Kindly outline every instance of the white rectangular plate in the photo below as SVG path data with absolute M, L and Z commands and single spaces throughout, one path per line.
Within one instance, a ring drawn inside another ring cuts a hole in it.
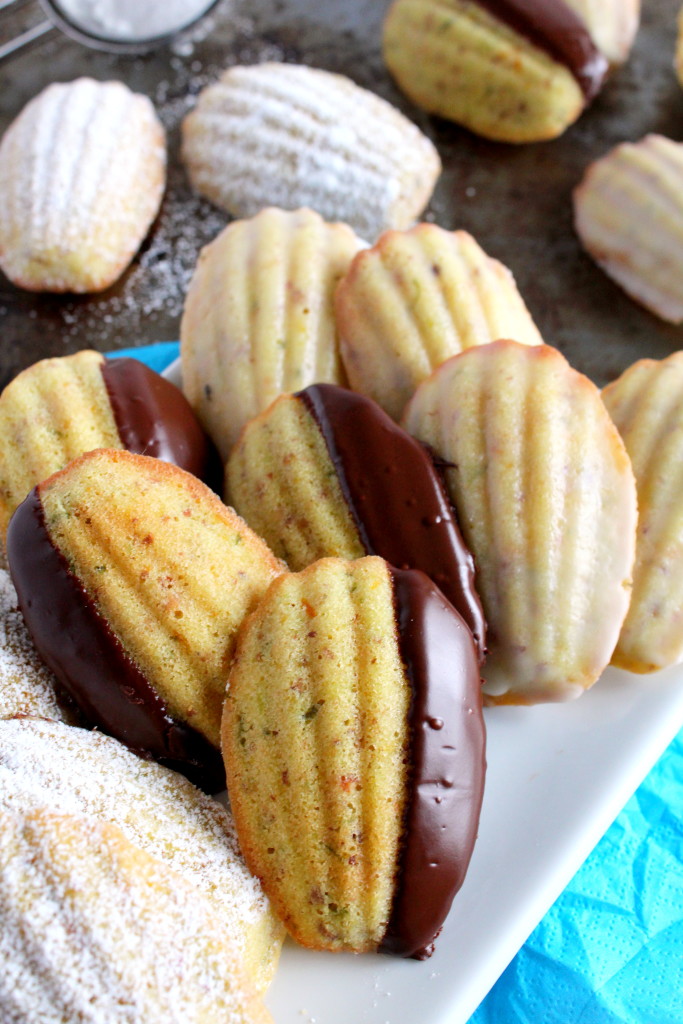
M 278 1024 L 464 1024 L 683 724 L 683 666 L 648 676 L 638 676 L 610 668 L 589 692 L 570 704 L 486 709 L 488 769 L 479 836 L 465 883 L 457 896 L 431 959 L 423 962 L 396 960 L 381 956 L 314 953 L 286 942 L 276 977 L 266 1001 Z M 164 374 L 179 384 L 179 366 L 176 362 Z

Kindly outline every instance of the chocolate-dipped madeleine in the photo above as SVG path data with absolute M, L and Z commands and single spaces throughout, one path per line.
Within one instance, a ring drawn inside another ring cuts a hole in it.
M 283 395 L 245 427 L 226 467 L 227 500 L 290 568 L 297 572 L 321 557 L 334 556 L 351 559 L 377 554 L 397 567 L 422 569 L 438 586 L 471 628 L 483 659 L 486 626 L 475 586 L 474 562 L 463 541 L 445 486 L 426 449 L 398 426 L 375 402 L 363 396 L 331 384 L 315 384 L 294 395 Z
M 394 0 L 384 22 L 383 51 L 387 66 L 403 91 L 419 106 L 493 140 L 521 143 L 555 138 L 573 123 L 600 89 L 608 68 L 608 60 L 597 48 L 583 19 L 563 0 Z
M 639 28 L 641 8 L 641 0 L 565 0 L 568 6 L 572 8 L 585 24 L 599 50 L 603 53 L 612 66 L 623 64 L 628 58 Z
M 215 455 L 187 400 L 179 389 L 139 361 L 131 358 L 107 359 L 97 351 L 84 350 L 74 355 L 43 360 L 24 370 L 0 394 L 0 538 L 4 539 L 10 517 L 17 506 L 34 486 L 86 451 L 98 448 L 118 448 L 153 456 L 175 464 L 204 479 L 215 474 Z
M 276 579 L 241 631 L 226 695 L 222 737 L 232 807 L 246 862 L 259 878 L 292 936 L 306 946 L 331 950 L 378 951 L 418 958 L 428 956 L 469 864 L 477 831 L 485 771 L 485 743 L 477 653 L 469 629 L 436 587 L 419 571 L 394 569 L 377 556 L 350 561 L 326 557 L 301 572 Z
M 199 480 L 175 466 L 144 456 L 107 449 L 87 453 L 33 489 L 12 518 L 7 539 L 8 561 L 24 618 L 41 655 L 88 720 L 129 745 L 181 771 L 206 788 L 221 789 L 224 780 L 218 750 L 221 712 L 226 678 L 238 626 L 282 567 L 263 542 Z

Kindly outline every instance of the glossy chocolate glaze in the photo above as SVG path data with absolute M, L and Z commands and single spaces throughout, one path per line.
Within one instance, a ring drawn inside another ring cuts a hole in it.
M 392 570 L 400 652 L 414 693 L 410 713 L 411 772 L 405 819 L 404 841 L 390 920 L 380 950 L 391 954 L 422 959 L 430 956 L 454 896 L 464 880 L 476 838 L 485 780 L 485 731 L 481 703 L 481 688 L 476 651 L 465 623 L 422 572 Z
M 207 438 L 186 398 L 177 387 L 136 359 L 123 357 L 104 360 L 101 371 L 122 445 L 129 451 L 154 457 L 177 465 L 212 485 L 221 483 L 222 469 L 216 467 L 217 453 Z
M 538 48 L 544 50 L 551 58 L 567 67 L 579 84 L 588 103 L 599 92 L 608 70 L 608 61 L 596 47 L 583 21 L 563 0 L 475 0 L 484 8 Z
M 126 652 L 89 595 L 52 541 L 46 524 L 38 487 L 34 489 L 16 511 L 10 522 L 7 538 L 7 551 L 10 573 L 17 591 L 20 608 L 38 651 L 87 721 L 114 736 L 143 756 L 150 757 L 180 772 L 209 792 L 216 792 L 226 787 L 222 756 L 200 733 L 171 717 L 164 703 Z
M 402 429 L 371 399 L 334 385 L 316 384 L 298 393 L 320 429 L 347 505 L 367 554 L 376 554 L 399 568 L 419 568 L 433 580 L 462 616 L 474 635 L 482 662 L 485 652 L 485 619 L 476 589 L 473 559 L 463 540 L 443 482 L 423 447 Z

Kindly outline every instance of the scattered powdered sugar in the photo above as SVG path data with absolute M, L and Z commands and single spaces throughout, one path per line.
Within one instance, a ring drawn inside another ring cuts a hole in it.
M 241 857 L 230 813 L 173 771 L 137 757 L 116 740 L 101 733 L 36 719 L 25 718 L 0 721 L 0 803 L 25 807 L 48 805 L 62 813 L 92 816 L 116 824 L 132 842 L 161 859 L 210 898 L 226 929 L 240 946 L 244 948 L 247 928 L 270 911 L 259 884 L 249 873 Z
M 202 1024 L 208 1020 L 234 1024 L 263 1024 L 269 1019 L 244 980 L 235 952 L 209 902 L 164 864 L 133 846 L 117 829 L 105 823 L 39 809 L 0 809 L 0 1011 L 3 1024 L 99 1024 L 115 1021 L 119 1024 Z
M 101 299 L 91 299 L 85 304 L 78 301 L 66 301 L 62 310 L 63 321 L 72 334 L 81 338 L 90 345 L 108 325 L 116 325 L 118 341 L 123 345 L 144 342 L 148 323 L 164 316 L 179 321 L 185 297 L 200 250 L 222 230 L 228 220 L 224 215 L 179 183 L 179 188 L 167 194 L 156 229 L 139 256 L 121 288 Z M 172 333 L 167 340 L 175 340 Z
M 68 333 L 96 346 L 99 336 L 115 333 L 120 346 L 144 343 L 151 324 L 160 321 L 172 321 L 175 325 L 167 332 L 169 341 L 178 336 L 178 327 L 186 294 L 200 250 L 214 238 L 227 223 L 227 215 L 191 191 L 183 169 L 171 159 L 166 191 L 159 214 L 147 239 L 124 278 L 101 297 L 91 295 L 87 300 L 69 299 L 61 306 L 61 315 Z M 159 118 L 172 138 L 182 119 L 195 103 L 197 94 L 219 72 L 214 68 L 205 69 L 199 61 L 186 62 L 174 55 L 170 61 L 172 76 L 159 83 L 152 98 Z
M 144 343 L 155 339 L 174 340 L 179 336 L 179 325 L 186 293 L 201 249 L 215 238 L 229 220 L 229 216 L 193 191 L 178 157 L 180 122 L 194 106 L 202 89 L 218 79 L 224 68 L 224 64 L 192 57 L 195 46 L 213 26 L 213 13 L 190 31 L 178 37 L 168 61 L 168 71 L 149 95 L 168 134 L 169 152 L 168 182 L 160 211 L 144 243 L 128 270 L 114 286 L 101 295 L 93 294 L 83 298 L 67 296 L 51 307 L 51 314 L 60 320 L 65 340 L 76 339 L 81 348 L 91 346 L 103 350 Z M 286 54 L 280 45 L 256 33 L 252 19 L 242 14 L 231 13 L 229 22 L 231 31 L 230 59 L 245 64 L 283 60 Z
M 54 689 L 55 679 L 42 662 L 31 640 L 18 607 L 16 592 L 7 571 L 0 567 L 0 718 L 8 718 L 15 715 L 29 715 L 50 718 L 68 722 L 73 718 L 66 709 L 61 706 Z

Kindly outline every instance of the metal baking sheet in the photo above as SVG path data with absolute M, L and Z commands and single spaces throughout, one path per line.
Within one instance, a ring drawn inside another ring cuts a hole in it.
M 553 142 L 516 147 L 488 142 L 446 122 L 424 115 L 403 98 L 384 69 L 380 48 L 380 28 L 389 0 L 225 0 L 194 33 L 182 38 L 173 46 L 144 57 L 129 58 L 90 51 L 55 32 L 27 51 L 0 64 L 0 131 L 4 129 L 27 101 L 53 80 L 68 81 L 79 75 L 120 79 L 154 99 L 169 133 L 170 157 L 169 183 L 162 210 L 138 256 L 121 281 L 102 295 L 86 297 L 37 295 L 15 289 L 0 273 L 0 386 L 39 357 L 67 354 L 89 346 L 103 351 L 177 337 L 184 293 L 199 249 L 227 222 L 227 216 L 190 193 L 178 156 L 178 124 L 199 90 L 228 65 L 270 59 L 302 62 L 343 73 L 399 106 L 435 140 L 445 167 L 426 217 L 445 227 L 469 229 L 487 251 L 509 265 L 546 341 L 562 350 L 574 365 L 602 385 L 643 354 L 659 358 L 680 347 L 681 329 L 662 322 L 632 302 L 582 253 L 572 229 L 571 192 L 588 164 L 618 142 L 656 131 L 677 140 L 683 138 L 683 93 L 672 70 L 678 0 L 645 0 L 642 26 L 630 62 L 616 72 L 594 104 L 563 137 Z

